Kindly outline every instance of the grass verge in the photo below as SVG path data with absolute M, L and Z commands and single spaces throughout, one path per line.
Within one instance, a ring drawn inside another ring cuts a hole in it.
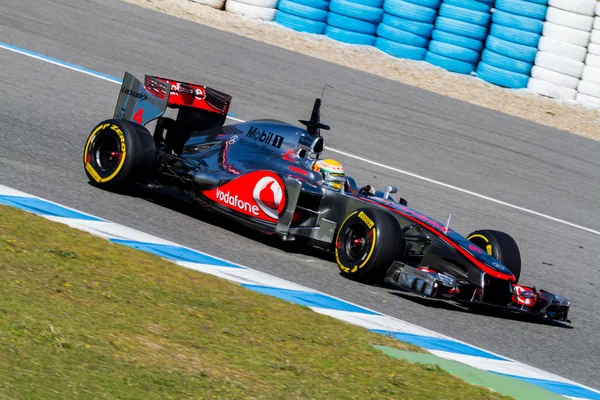
M 391 346 L 403 350 L 415 350 L 411 346 L 313 312 L 306 308 L 256 293 L 224 280 L 183 268 L 146 253 L 139 252 L 12 208 L 0 206 L 0 370 L 0 397 L 12 398 L 179 399 L 185 398 L 250 399 L 361 399 L 392 398 L 415 399 L 498 399 L 503 397 L 486 389 L 470 385 L 436 367 L 415 364 L 391 358 L 374 349 L 371 344 Z

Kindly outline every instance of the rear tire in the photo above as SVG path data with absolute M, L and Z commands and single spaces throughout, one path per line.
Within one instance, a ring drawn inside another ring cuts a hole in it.
M 86 173 L 91 183 L 95 186 L 107 189 L 118 189 L 137 181 L 150 173 L 156 164 L 156 149 L 154 141 L 151 135 L 145 127 L 122 119 L 112 119 L 101 122 L 93 129 L 88 138 L 83 154 L 83 162 Z
M 520 252 L 517 244 L 511 236 L 503 232 L 494 230 L 478 230 L 468 235 L 467 239 L 485 251 L 504 265 L 512 272 L 516 279 L 515 283 L 519 281 L 521 270 L 521 261 Z
M 374 209 L 359 209 L 348 216 L 338 229 L 335 242 L 335 254 L 337 263 L 342 275 L 354 280 L 374 282 L 383 280 L 387 270 L 396 259 L 403 253 L 404 243 L 398 223 L 394 217 L 385 211 Z

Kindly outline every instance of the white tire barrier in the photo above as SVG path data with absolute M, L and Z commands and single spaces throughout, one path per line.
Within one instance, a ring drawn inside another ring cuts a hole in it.
M 600 98 L 589 96 L 581 93 L 577 93 L 576 98 L 577 102 L 587 107 L 600 109 Z
M 590 41 L 590 43 L 588 46 L 588 53 L 595 55 L 600 55 L 600 44 L 591 43 Z
M 242 3 L 259 7 L 274 9 L 277 7 L 278 0 L 236 0 L 241 3 Z
M 225 10 L 232 13 L 240 15 L 253 19 L 261 20 L 266 21 L 272 21 L 274 18 L 277 11 L 275 8 L 269 8 L 245 3 L 241 1 L 235 0 L 226 0 L 225 6 Z
M 578 93 L 576 97 L 577 102 L 586 106 L 600 109 L 600 1 L 593 4 L 586 4 L 586 15 L 595 15 L 591 31 L 589 43 L 587 47 L 587 54 L 585 60 L 585 66 L 582 72 L 581 80 L 578 85 Z M 594 13 L 590 13 L 590 9 L 593 5 L 594 9 Z
M 535 65 L 553 71 L 578 79 L 581 77 L 585 63 L 579 62 L 556 55 L 544 52 L 538 52 L 535 62 Z
M 589 66 L 585 66 L 583 70 L 583 71 L 581 79 L 590 82 L 598 84 L 600 84 L 600 68 Z
M 534 66 L 531 71 L 531 77 L 543 81 L 551 83 L 571 89 L 576 90 L 580 81 L 580 80 L 548 69 L 537 66 Z
M 593 25 L 594 21 L 594 17 L 585 15 L 582 15 L 552 7 L 548 7 L 548 12 L 546 16 L 547 21 L 555 24 L 571 28 L 589 32 L 592 30 Z
M 567 88 L 563 86 L 557 85 L 552 83 L 539 80 L 535 78 L 530 78 L 528 84 L 528 88 L 533 91 L 539 94 L 549 97 L 559 99 L 569 100 L 573 100 L 577 94 L 576 90 Z
M 583 15 L 593 16 L 597 7 L 597 3 L 596 0 L 549 0 L 549 5 L 552 7 L 571 12 Z
M 600 56 L 592 54 L 593 53 L 588 53 L 585 60 L 585 64 L 589 66 L 596 67 L 600 67 Z
M 562 26 L 549 22 L 545 22 L 543 29 L 543 36 L 562 41 L 579 46 L 585 47 L 589 44 L 590 38 L 590 32 L 587 32 L 567 27 Z M 598 39 L 600 42 L 600 35 Z
M 549 0 L 549 5 L 543 29 L 543 36 L 539 43 L 535 63 L 537 68 L 532 73 L 532 81 L 529 86 L 530 89 L 546 96 L 561 99 L 575 99 L 585 65 L 584 62 L 589 58 L 588 50 L 595 18 L 596 0 Z
M 581 80 L 578 87 L 578 92 L 586 95 L 598 98 L 600 98 L 600 84 L 590 82 Z
M 554 39 L 547 37 L 542 37 L 539 42 L 538 49 L 540 51 L 553 54 L 576 61 L 580 62 L 584 62 L 587 54 L 587 49 L 584 47 L 574 45 Z

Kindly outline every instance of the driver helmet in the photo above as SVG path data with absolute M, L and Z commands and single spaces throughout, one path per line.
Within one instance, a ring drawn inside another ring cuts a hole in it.
M 313 165 L 313 170 L 321 173 L 322 176 L 325 182 L 325 185 L 333 189 L 341 190 L 345 182 L 345 174 L 344 169 L 341 163 L 335 160 L 331 159 L 325 159 L 321 160 L 317 160 Z

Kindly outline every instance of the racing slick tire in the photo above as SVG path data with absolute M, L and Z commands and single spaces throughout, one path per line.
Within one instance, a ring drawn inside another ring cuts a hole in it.
M 121 119 L 109 119 L 98 124 L 89 135 L 83 154 L 83 162 L 86 173 L 92 185 L 107 189 L 119 189 L 137 180 L 152 170 L 156 163 L 156 149 L 154 141 L 149 131 L 143 126 Z
M 485 251 L 504 265 L 512 272 L 516 279 L 515 283 L 519 281 L 521 270 L 521 261 L 520 252 L 517 244 L 511 236 L 503 232 L 494 230 L 478 230 L 468 235 L 467 239 Z
M 404 242 L 398 223 L 394 217 L 385 211 L 375 209 L 363 208 L 355 211 L 348 215 L 339 228 L 335 240 L 335 255 L 338 266 L 342 275 L 350 279 L 367 282 L 375 282 L 383 280 L 386 272 L 395 260 L 403 253 Z

